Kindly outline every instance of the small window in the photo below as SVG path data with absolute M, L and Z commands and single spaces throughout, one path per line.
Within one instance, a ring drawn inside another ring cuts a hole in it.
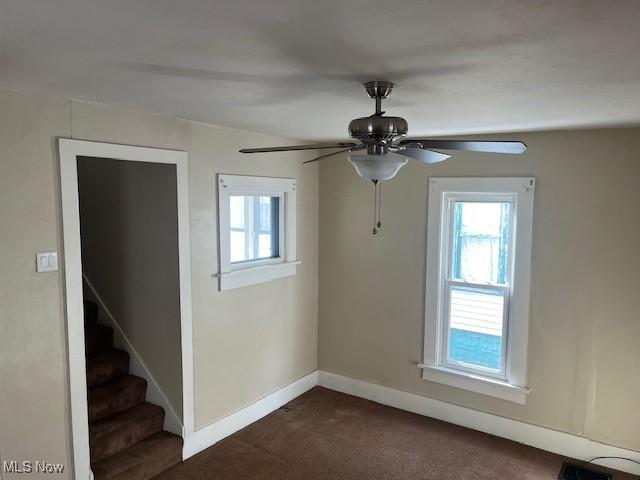
M 219 195 L 220 290 L 231 289 L 271 280 L 295 274 L 297 261 L 295 257 L 295 180 L 291 179 L 229 175 L 218 175 Z
M 523 403 L 526 392 L 526 355 L 528 327 L 529 278 L 534 178 L 441 178 L 431 180 L 429 201 L 425 346 L 423 378 Z
M 280 214 L 279 209 L 280 197 L 274 196 L 244 195 L 230 195 L 230 249 L 231 263 L 237 263 L 279 257 L 279 222 Z

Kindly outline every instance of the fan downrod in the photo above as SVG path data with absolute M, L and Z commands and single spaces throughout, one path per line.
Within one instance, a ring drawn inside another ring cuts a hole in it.
M 381 107 L 381 100 L 387 98 L 391 93 L 394 87 L 394 83 L 384 80 L 373 80 L 375 81 L 370 81 L 363 84 L 368 95 L 375 100 L 375 115 L 378 116 L 383 114 Z

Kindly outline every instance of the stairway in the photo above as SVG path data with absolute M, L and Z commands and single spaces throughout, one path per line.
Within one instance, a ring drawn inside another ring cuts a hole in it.
M 113 329 L 97 322 L 99 309 L 96 303 L 84 301 L 85 327 L 85 341 L 90 451 L 91 465 L 95 480 L 147 480 L 182 461 L 182 438 L 163 430 L 165 409 L 145 401 L 147 384 L 145 379 L 129 374 L 129 353 L 113 348 Z

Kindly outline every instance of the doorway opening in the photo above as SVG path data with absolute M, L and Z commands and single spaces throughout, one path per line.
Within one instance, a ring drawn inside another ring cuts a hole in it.
M 193 385 L 187 157 L 186 152 L 61 139 L 60 149 L 67 321 L 74 463 L 76 478 L 93 478 L 92 465 L 97 476 L 122 465 L 118 455 L 128 458 L 148 458 L 151 450 L 157 457 L 154 464 L 140 465 L 146 469 L 163 469 L 182 459 L 182 444 L 193 432 Z

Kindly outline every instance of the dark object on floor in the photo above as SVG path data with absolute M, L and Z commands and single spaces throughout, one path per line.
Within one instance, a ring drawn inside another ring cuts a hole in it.
M 316 387 L 260 420 L 162 474 L 154 480 L 415 480 L 555 480 L 565 458 L 511 441 L 322 388 Z M 635 480 L 631 475 L 616 473 L 615 480 Z
M 612 480 L 614 476 L 591 469 L 584 465 L 578 465 L 566 462 L 562 466 L 562 467 L 557 480 Z
M 145 402 L 147 384 L 143 378 L 129 375 L 129 353 L 113 348 L 113 329 L 97 323 L 99 310 L 97 304 L 84 301 L 85 321 L 85 339 L 91 467 L 96 480 L 147 480 L 180 462 L 182 458 L 182 438 L 162 430 L 165 413 L 161 407 Z

